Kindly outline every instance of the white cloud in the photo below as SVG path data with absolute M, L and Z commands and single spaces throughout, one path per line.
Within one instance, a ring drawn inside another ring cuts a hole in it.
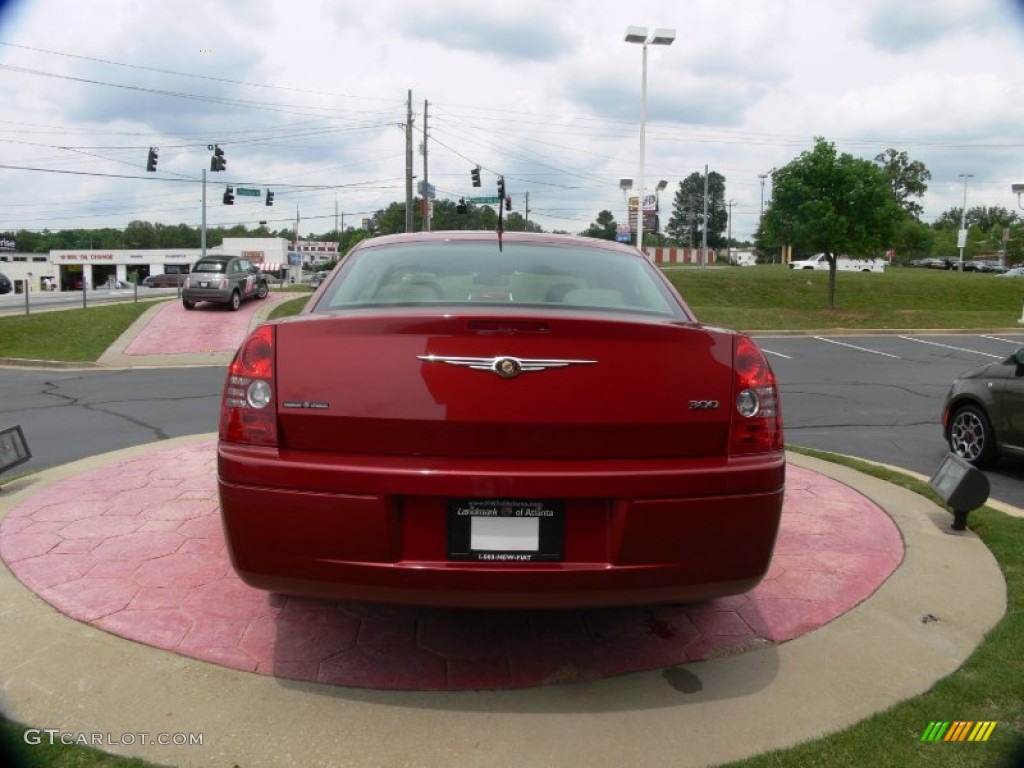
M 1024 71 L 1024 15 L 1001 0 L 913 0 L 907 3 L 792 0 L 755 4 L 740 0 L 652 1 L 631 5 L 600 0 L 486 5 L 467 0 L 438 3 L 297 0 L 291 3 L 169 0 L 165 2 L 24 0 L 0 20 L 0 97 L 7 108 L 0 126 L 0 164 L 142 178 L 79 175 L 0 169 L 0 230 L 123 225 L 133 219 L 198 224 L 200 192 L 195 181 L 209 161 L 209 142 L 226 148 L 229 172 L 209 175 L 208 198 L 218 202 L 224 181 L 273 187 L 276 207 L 210 205 L 212 225 L 269 219 L 284 227 L 301 207 L 304 232 L 332 229 L 335 198 L 349 215 L 360 216 L 404 199 L 406 94 L 412 90 L 416 147 L 422 141 L 423 100 L 430 101 L 429 176 L 444 197 L 471 194 L 469 168 L 483 165 L 486 185 L 505 173 L 518 210 L 529 191 L 531 218 L 547 229 L 583 230 L 602 208 L 625 214 L 618 179 L 638 176 L 641 48 L 622 41 L 627 25 L 675 27 L 674 45 L 649 48 L 646 178 L 677 182 L 707 164 L 724 175 L 734 207 L 734 232 L 745 237 L 756 227 L 761 191 L 758 175 L 788 162 L 822 135 L 854 154 L 869 158 L 891 145 L 922 161 L 934 172 L 925 216 L 961 205 L 957 173 L 972 172 L 970 204 L 1016 207 L 1009 184 L 1024 181 L 1019 72 Z M 148 146 L 160 146 L 160 182 L 143 171 Z M 422 157 L 416 153 L 414 174 L 422 175 Z

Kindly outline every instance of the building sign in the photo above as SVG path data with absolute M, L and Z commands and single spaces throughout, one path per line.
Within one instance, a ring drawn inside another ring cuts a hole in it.
M 112 253 L 84 253 L 80 254 L 76 253 L 67 253 L 63 254 L 58 254 L 57 258 L 62 262 L 114 261 L 114 257 Z
M 243 250 L 241 252 L 241 256 L 247 259 L 252 263 L 256 265 L 263 264 L 265 259 L 264 258 L 264 251 L 249 251 Z
M 0 237 L 0 250 L 11 251 L 16 251 L 16 241 L 14 237 L 8 236 Z

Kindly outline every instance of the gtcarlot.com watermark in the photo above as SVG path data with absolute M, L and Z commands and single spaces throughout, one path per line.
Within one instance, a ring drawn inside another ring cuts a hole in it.
M 153 733 L 148 732 L 102 733 L 69 732 L 58 729 L 33 729 L 26 729 L 23 736 L 25 743 L 29 745 L 56 744 L 97 747 L 145 745 L 170 746 L 202 746 L 204 737 L 202 733 L 165 732 Z

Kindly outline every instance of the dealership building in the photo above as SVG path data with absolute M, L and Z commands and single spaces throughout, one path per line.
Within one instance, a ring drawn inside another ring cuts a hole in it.
M 32 291 L 43 290 L 47 279 L 53 280 L 59 290 L 80 290 L 82 286 L 99 287 L 119 281 L 141 283 L 147 276 L 165 273 L 188 273 L 202 255 L 200 249 L 173 248 L 169 249 L 96 249 L 52 250 L 49 255 L 8 252 L 0 253 L 0 272 L 6 274 L 20 293 L 27 283 Z M 207 254 L 239 256 L 246 258 L 261 269 L 278 277 L 301 280 L 301 265 L 313 266 L 336 259 L 338 254 L 338 243 L 301 241 L 297 244 L 283 238 L 225 238 L 220 246 L 206 248 Z

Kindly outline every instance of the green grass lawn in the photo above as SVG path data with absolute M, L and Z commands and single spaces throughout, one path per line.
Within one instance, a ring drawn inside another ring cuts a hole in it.
M 742 330 L 830 329 L 974 329 L 1015 327 L 1024 307 L 1024 280 L 980 273 L 965 273 L 909 268 L 890 268 L 884 273 L 836 272 L 836 309 L 828 309 L 828 272 L 789 269 L 782 265 L 763 265 L 754 267 L 713 269 L 685 268 L 665 271 L 701 321 Z
M 665 270 L 699 318 L 705 323 L 749 331 L 793 330 L 944 329 L 979 329 L 1016 328 L 1024 303 L 1024 280 L 973 273 L 962 273 L 894 267 L 883 274 L 837 272 L 836 310 L 827 309 L 827 272 L 794 271 L 777 264 L 753 267 L 701 268 L 689 267 Z M 150 304 L 139 303 L 0 317 L 0 357 L 70 361 L 94 361 Z M 306 300 L 306 296 L 287 301 L 273 310 L 272 319 L 298 313 Z M 284 290 L 308 290 L 308 286 L 285 286 Z
M 92 307 L 41 312 L 35 314 L 0 317 L 0 357 L 24 359 L 81 362 L 94 362 L 140 316 L 152 306 L 152 301 L 100 305 Z

